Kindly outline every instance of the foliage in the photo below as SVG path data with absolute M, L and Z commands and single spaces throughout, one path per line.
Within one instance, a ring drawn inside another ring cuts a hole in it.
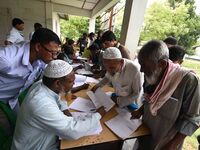
M 89 19 L 87 18 L 85 18 L 77 16 L 69 16 L 69 20 L 68 21 L 60 19 L 62 20 L 60 20 L 61 32 L 61 37 L 63 38 L 68 37 L 72 39 L 76 40 L 80 37 L 81 37 L 84 32 L 87 33 L 88 33 Z
M 120 38 L 121 31 L 123 18 L 124 12 L 124 6 L 115 16 L 115 22 L 113 31 L 115 34 L 118 41 Z
M 95 33 L 97 33 L 100 29 L 101 31 L 101 16 L 97 16 L 99 17 L 96 17 L 95 24 Z
M 194 71 L 199 78 L 200 78 L 200 61 L 195 60 L 185 59 L 182 65 L 183 66 L 190 69 Z
M 190 52 L 191 47 L 197 43 L 197 40 L 200 36 L 200 16 L 198 16 L 194 13 L 194 9 L 195 9 L 193 5 L 195 3 L 189 3 L 188 0 L 167 0 L 172 2 L 168 3 L 169 2 L 160 3 L 156 2 L 150 6 L 145 17 L 145 21 L 143 29 L 141 35 L 141 41 L 147 41 L 153 39 L 163 39 L 169 36 L 175 36 L 179 42 L 179 46 L 180 45 L 186 48 L 187 52 L 190 53 L 191 51 Z

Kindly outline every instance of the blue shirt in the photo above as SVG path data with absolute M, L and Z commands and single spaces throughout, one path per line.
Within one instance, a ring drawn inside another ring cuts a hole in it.
M 39 76 L 44 69 L 45 68 L 45 64 L 43 61 L 39 60 L 34 61 L 31 65 L 29 61 L 30 53 L 30 44 L 28 43 L 22 42 L 24 43 L 10 45 L 5 47 L 0 47 L 0 101 L 4 102 L 9 104 L 11 108 L 14 108 L 17 103 L 17 98 L 21 92 L 31 85 Z
M 62 110 L 62 104 L 59 95 L 51 90 L 40 81 L 33 84 L 28 93 L 20 109 L 19 116 L 18 114 L 17 122 L 13 139 L 12 150 L 23 150 L 21 149 L 30 150 L 36 149 L 39 150 L 52 150 L 57 149 L 58 143 L 57 136 L 67 139 L 77 139 L 85 135 L 90 131 L 94 131 L 97 130 L 100 123 L 100 119 L 101 117 L 99 113 L 95 113 L 90 117 L 84 120 L 77 120 L 72 117 L 65 116 Z

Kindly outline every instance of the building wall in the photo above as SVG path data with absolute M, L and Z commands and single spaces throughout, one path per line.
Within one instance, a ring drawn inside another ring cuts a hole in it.
M 33 24 L 36 22 L 37 22 L 41 23 L 45 28 L 46 26 L 46 13 L 45 8 L 46 6 L 44 2 L 37 0 L 39 1 L 33 0 L 0 0 L 0 36 L 0 45 L 2 45 L 5 40 L 6 36 L 6 35 L 9 31 L 11 29 L 12 25 L 11 23 L 13 18 L 18 17 L 16 18 L 21 18 L 25 23 L 25 28 L 23 32 L 26 40 L 28 40 L 28 34 L 34 30 Z
M 53 31 L 56 33 L 58 33 L 56 34 L 60 36 L 60 19 L 57 13 L 55 12 L 53 12 Z

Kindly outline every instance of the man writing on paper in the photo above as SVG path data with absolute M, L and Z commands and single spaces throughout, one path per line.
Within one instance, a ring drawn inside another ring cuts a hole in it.
M 198 129 L 200 120 L 200 88 L 199 81 L 196 75 L 192 72 L 188 70 L 182 68 L 178 65 L 172 63 L 169 59 L 169 52 L 167 47 L 165 43 L 161 41 L 153 40 L 145 44 L 140 51 L 138 56 L 139 62 L 141 66 L 141 72 L 144 72 L 145 76 L 144 89 L 144 103 L 142 107 L 136 111 L 132 113 L 132 118 L 139 118 L 143 113 L 143 122 L 148 126 L 151 131 L 151 135 L 139 139 L 139 149 L 152 150 L 174 150 L 181 149 L 183 143 L 186 136 L 190 136 Z
M 0 122 L 1 128 L 3 128 L 8 135 L 12 135 L 15 123 L 15 121 L 19 107 L 19 103 L 18 98 L 20 94 L 24 91 L 34 82 L 38 79 L 45 67 L 47 63 L 56 58 L 60 51 L 59 46 L 61 43 L 58 36 L 52 31 L 46 28 L 40 28 L 35 32 L 31 41 L 29 42 L 22 42 L 19 44 L 13 44 L 9 46 L 5 47 L 0 47 L 0 106 Z
M 45 70 L 43 79 L 37 82 L 32 86 L 27 95 L 21 107 L 18 118 L 13 141 L 12 150 L 16 150 L 27 149 L 25 150 L 40 149 L 48 150 L 51 149 L 58 149 L 58 136 L 68 139 L 77 139 L 87 134 L 87 132 L 96 130 L 100 124 L 100 119 L 105 113 L 104 109 L 101 106 L 91 117 L 84 120 L 76 120 L 72 117 L 66 116 L 62 111 L 66 109 L 66 103 L 60 103 L 60 95 L 64 93 L 65 94 L 71 89 L 74 83 L 75 77 L 72 66 L 71 66 L 66 62 L 62 60 L 52 60 L 48 65 Z
M 134 63 L 130 60 L 122 58 L 121 52 L 120 52 L 118 48 L 114 47 L 108 47 L 103 54 L 103 62 L 107 72 L 106 73 L 105 77 L 99 82 L 100 83 L 96 85 L 91 89 L 94 91 L 99 87 L 101 87 L 110 82 L 112 84 L 116 94 L 112 94 L 111 99 L 120 107 L 128 106 L 134 102 L 136 102 L 140 95 L 141 87 L 141 75 L 138 69 Z

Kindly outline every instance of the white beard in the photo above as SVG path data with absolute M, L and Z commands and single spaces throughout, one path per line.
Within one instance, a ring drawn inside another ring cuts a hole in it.
M 145 76 L 146 82 L 151 85 L 153 85 L 157 83 L 161 74 L 162 70 L 163 69 L 159 68 L 153 72 L 151 76 Z

